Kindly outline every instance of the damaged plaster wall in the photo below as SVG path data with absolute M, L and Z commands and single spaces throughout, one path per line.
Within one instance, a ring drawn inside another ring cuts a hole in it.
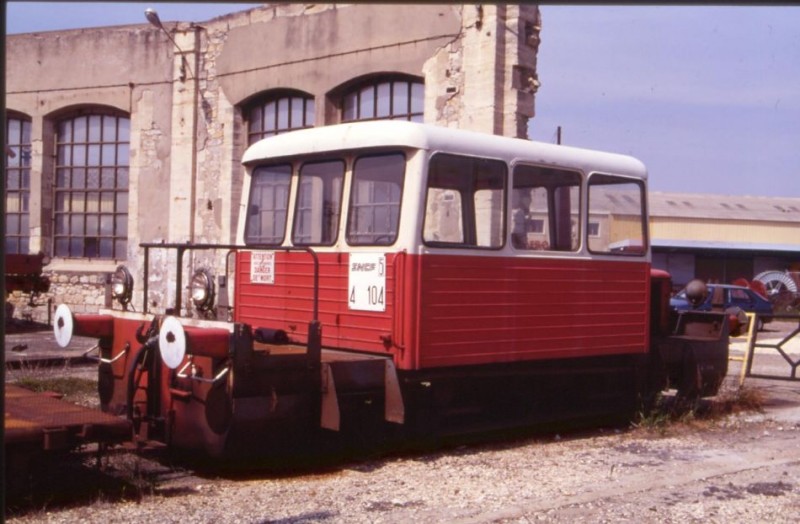
M 539 85 L 536 73 L 536 62 L 541 24 L 538 6 L 532 4 L 512 5 L 460 5 L 462 27 L 458 34 L 424 64 L 426 84 L 426 119 L 441 125 L 527 139 L 527 123 L 534 115 L 534 96 Z

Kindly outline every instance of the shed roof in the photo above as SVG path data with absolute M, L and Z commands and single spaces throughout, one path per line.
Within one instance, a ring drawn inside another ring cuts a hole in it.
M 653 238 L 651 242 L 652 247 L 660 251 L 670 250 L 693 251 L 741 251 L 751 253 L 761 252 L 770 253 L 800 253 L 800 248 L 798 245 L 784 244 L 774 244 L 754 242 L 738 241 L 737 242 L 725 241 L 691 240 Z
M 751 196 L 743 196 L 689 193 L 672 193 L 651 191 L 649 195 L 649 211 L 651 217 L 674 218 L 709 219 L 737 221 L 759 221 L 800 223 L 800 198 Z

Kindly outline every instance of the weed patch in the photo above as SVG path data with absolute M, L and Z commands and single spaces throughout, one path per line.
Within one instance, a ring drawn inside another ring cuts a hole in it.
M 762 390 L 752 387 L 743 386 L 736 388 L 730 388 L 722 390 L 712 403 L 709 417 L 714 418 L 745 412 L 763 412 L 763 407 L 766 399 Z
M 675 395 L 663 395 L 658 398 L 652 410 L 646 413 L 640 413 L 633 424 L 634 428 L 665 434 L 673 427 L 683 427 L 713 423 L 729 415 L 745 412 L 762 412 L 765 399 L 764 393 L 756 388 L 744 386 L 723 389 L 717 396 L 709 399 L 703 399 L 689 400 L 680 398 Z
M 63 395 L 66 400 L 72 400 L 81 398 L 86 395 L 95 394 L 97 389 L 96 381 L 75 377 L 50 377 L 42 378 L 28 376 L 20 377 L 16 382 L 17 385 L 36 392 L 43 392 L 48 391 L 57 393 Z

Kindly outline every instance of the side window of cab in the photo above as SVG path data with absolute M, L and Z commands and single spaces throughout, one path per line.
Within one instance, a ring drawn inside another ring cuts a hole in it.
M 504 245 L 505 229 L 505 201 L 507 170 L 505 162 L 497 160 L 446 154 L 437 154 L 431 158 L 427 182 L 423 239 L 426 244 L 447 247 L 473 247 L 489 249 L 499 249 Z
M 604 174 L 594 173 L 589 176 L 588 189 L 589 221 L 598 223 L 598 235 L 588 235 L 588 247 L 590 252 L 598 254 L 607 254 L 625 256 L 639 256 L 647 254 L 647 227 L 645 201 L 645 190 L 643 181 L 626 177 Z

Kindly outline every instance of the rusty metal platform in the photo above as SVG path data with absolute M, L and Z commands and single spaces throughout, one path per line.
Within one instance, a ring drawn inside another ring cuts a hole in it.
M 12 449 L 16 446 L 35 447 L 45 451 L 67 450 L 87 443 L 114 444 L 130 440 L 132 436 L 132 426 L 130 421 L 92 409 L 67 402 L 43 393 L 36 393 L 15 385 L 5 384 L 5 412 L 4 416 L 6 449 Z

